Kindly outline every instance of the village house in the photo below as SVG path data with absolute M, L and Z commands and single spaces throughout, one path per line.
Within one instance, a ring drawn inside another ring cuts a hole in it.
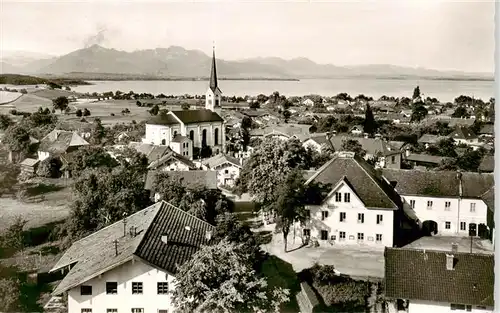
M 263 138 L 277 138 L 283 140 L 287 140 L 293 138 L 303 141 L 311 136 L 309 131 L 310 125 L 298 124 L 275 124 L 269 126 L 265 128 L 253 129 L 249 132 L 252 137 Z
M 407 170 L 383 169 L 383 175 L 411 207 L 421 222 L 424 233 L 447 236 L 469 236 L 467 235 L 490 237 L 491 230 L 487 223 L 488 207 L 482 198 L 494 185 L 494 178 L 492 174 L 483 174 L 468 172 Z
M 239 176 L 242 168 L 242 164 L 241 160 L 232 157 L 224 154 L 219 154 L 203 161 L 202 162 L 204 169 L 209 170 L 216 171 L 217 175 L 218 186 L 233 186 L 236 180 Z
M 40 162 L 40 160 L 39 159 L 27 158 L 20 162 L 19 164 L 21 173 L 27 175 L 33 175 L 35 174 L 37 169 Z
M 448 138 L 449 137 L 436 135 L 428 134 L 424 134 L 418 139 L 417 143 L 422 144 L 424 145 L 427 150 L 431 145 L 436 145 L 442 140 L 444 140 Z
M 197 170 L 198 168 L 194 162 L 183 156 L 179 154 L 174 151 L 171 151 L 156 160 L 151 162 L 148 167 L 149 170 L 174 171 L 182 171 Z
M 482 125 L 478 133 L 479 137 L 486 137 L 490 138 L 494 137 L 494 124 L 492 123 L 488 123 L 483 125 Z
M 308 148 L 312 149 L 317 152 L 319 153 L 323 153 L 326 147 L 327 148 L 331 148 L 330 143 L 327 137 L 327 133 L 315 133 L 315 134 L 303 142 L 303 147 L 307 149 Z
M 404 160 L 408 163 L 409 163 L 414 167 L 433 168 L 437 167 L 445 161 L 449 160 L 453 160 L 453 158 L 447 157 L 436 156 L 427 154 L 420 154 L 412 153 L 408 150 L 406 150 L 404 156 Z
M 302 226 L 302 237 L 317 239 L 321 246 L 335 244 L 365 246 L 391 247 L 397 244 L 398 231 L 404 218 L 403 205 L 402 199 L 386 181 L 377 176 L 374 169 L 368 163 L 351 152 L 337 152 L 334 157 L 317 171 L 314 175 L 307 180 L 306 184 L 315 183 L 327 184 L 332 188 L 324 200 L 318 205 L 308 205 L 310 219 Z
M 389 142 L 378 138 L 371 138 L 357 137 L 338 135 L 334 135 L 329 138 L 334 151 L 341 151 L 344 141 L 350 140 L 354 140 L 360 143 L 362 149 L 366 151 L 365 160 L 376 158 L 376 167 L 386 168 L 401 168 L 402 151 L 396 147 L 392 147 Z
M 363 127 L 362 125 L 354 125 L 349 131 L 352 135 L 357 136 L 359 136 L 363 135 L 364 132 Z
M 310 107 L 314 106 L 314 101 L 308 98 L 303 101 L 302 102 L 303 105 L 306 106 Z
M 198 148 L 211 147 L 212 153 L 217 154 L 225 151 L 225 138 L 226 140 L 224 120 L 221 116 L 221 106 L 222 92 L 218 86 L 216 70 L 215 51 L 212 60 L 212 67 L 209 85 L 205 99 L 205 109 L 170 111 L 165 114 L 160 114 L 151 118 L 146 124 L 146 133 L 141 142 L 157 145 L 163 145 L 170 146 L 173 139 L 177 134 L 187 137 L 191 141 L 187 144 L 192 148 L 192 146 Z
M 50 272 L 60 271 L 67 273 L 54 291 L 54 295 L 67 294 L 67 304 L 68 312 L 128 312 L 139 313 L 152 312 L 165 313 L 174 311 L 171 294 L 175 286 L 175 276 L 177 272 L 177 266 L 186 262 L 203 246 L 210 242 L 215 227 L 196 217 L 165 202 L 161 201 L 104 228 L 72 244 Z
M 468 127 L 462 126 L 457 126 L 455 130 L 450 134 L 449 133 L 448 138 L 453 138 L 456 144 L 476 145 L 479 143 L 477 135 L 472 132 Z
M 50 157 L 58 156 L 66 154 L 76 150 L 81 147 L 89 145 L 89 143 L 79 135 L 75 132 L 55 129 L 39 141 L 40 142 L 37 153 L 39 161 L 42 161 Z
M 389 312 L 393 313 L 402 311 L 410 313 L 433 312 L 439 313 L 443 312 L 462 311 L 483 313 L 494 312 L 494 254 L 485 254 L 458 252 L 455 246 L 448 251 L 442 251 L 396 248 L 387 247 L 385 251 L 385 276 L 384 280 L 385 296 L 390 299 L 396 300 L 397 305 L 389 307 Z

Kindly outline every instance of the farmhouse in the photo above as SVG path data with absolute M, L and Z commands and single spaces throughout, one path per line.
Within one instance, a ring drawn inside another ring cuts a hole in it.
M 76 150 L 80 147 L 89 145 L 89 143 L 79 135 L 75 132 L 56 129 L 40 140 L 40 144 L 38 148 L 38 159 L 41 161 L 53 156 L 59 156 Z
M 170 293 L 174 288 L 177 266 L 187 261 L 203 246 L 210 242 L 215 227 L 165 202 L 161 201 L 98 231 L 74 243 L 64 254 L 50 272 L 59 271 L 68 272 L 52 294 L 57 295 L 67 292 L 68 297 L 68 312 L 170 312 L 174 309 Z
M 218 86 L 216 70 L 215 52 L 213 52 L 212 65 L 209 87 L 206 93 L 205 105 L 205 109 L 174 111 L 170 111 L 164 114 L 160 114 L 152 118 L 146 122 L 146 134 L 142 141 L 149 144 L 170 146 L 174 137 L 179 134 L 190 139 L 187 147 L 194 147 L 199 148 L 210 147 L 213 153 L 217 154 L 225 151 L 225 131 L 224 120 L 221 116 L 221 102 L 222 92 Z
M 482 196 L 494 187 L 494 178 L 492 174 L 483 174 L 467 172 L 463 173 L 450 171 L 430 171 L 383 169 L 383 175 L 411 207 L 415 212 L 422 224 L 424 230 L 431 234 L 435 234 L 451 236 L 467 236 L 472 233 L 474 235 L 488 236 L 491 231 L 487 225 L 488 208 Z
M 322 153 L 323 152 L 325 148 L 331 148 L 328 138 L 326 133 L 322 133 L 318 134 L 315 134 L 303 142 L 303 147 L 306 148 L 310 148 L 318 152 L 318 153 Z
M 467 127 L 463 126 L 457 126 L 455 130 L 450 134 L 448 136 L 449 138 L 453 138 L 456 144 L 462 144 L 471 145 L 478 144 L 478 136 Z
M 233 186 L 236 179 L 239 177 L 242 166 L 241 161 L 237 159 L 227 155 L 219 154 L 203 161 L 202 164 L 209 170 L 216 171 L 218 184 L 220 186 Z
M 352 152 L 337 152 L 333 159 L 320 168 L 305 184 L 319 183 L 331 186 L 330 192 L 319 205 L 310 205 L 306 207 L 310 212 L 310 219 L 302 227 L 303 236 L 317 239 L 322 244 L 365 245 L 382 247 L 387 246 L 392 247 L 395 243 L 395 237 L 403 219 L 403 203 L 400 197 L 386 181 L 378 177 L 371 166 Z
M 473 312 L 494 312 L 494 255 L 458 252 L 454 247 L 448 251 L 440 251 L 397 248 L 385 248 L 385 296 L 397 301 L 399 307 L 393 307 L 390 313 L 402 308 L 404 302 L 406 301 L 407 313 L 464 311 Z

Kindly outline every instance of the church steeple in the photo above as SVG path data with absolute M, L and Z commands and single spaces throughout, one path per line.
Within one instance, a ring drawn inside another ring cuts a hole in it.
M 213 48 L 213 53 L 212 62 L 210 79 L 209 86 L 211 90 L 215 92 L 215 91 L 218 87 L 217 79 L 216 66 L 215 49 L 215 45 Z

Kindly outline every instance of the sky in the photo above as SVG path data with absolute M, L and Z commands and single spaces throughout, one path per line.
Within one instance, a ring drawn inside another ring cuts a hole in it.
M 174 45 L 210 53 L 214 42 L 218 58 L 229 60 L 271 56 L 289 59 L 299 57 L 306 57 L 318 63 L 326 63 L 338 65 L 383 64 L 472 72 L 494 72 L 494 10 L 495 4 L 493 0 L 457 1 L 423 0 L 337 1 L 248 1 L 130 1 L 25 1 L 0 0 L 0 51 L 24 51 L 62 55 L 95 43 L 105 47 L 128 51 L 166 47 Z

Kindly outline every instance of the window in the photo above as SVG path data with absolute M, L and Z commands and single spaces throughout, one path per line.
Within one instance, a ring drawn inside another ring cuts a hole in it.
M 168 313 L 168 310 L 163 310 L 159 309 L 158 312 L 159 313 Z
M 450 307 L 451 310 L 464 310 L 466 309 L 466 305 L 458 304 L 451 304 Z
M 344 212 L 340 212 L 340 216 L 339 221 L 341 222 L 345 222 L 346 218 L 346 213 Z
M 410 200 L 410 205 L 413 210 L 415 207 L 415 200 Z
M 321 230 L 321 232 L 320 236 L 321 240 L 328 240 L 328 231 L 324 230 Z
M 142 308 L 132 308 L 131 311 L 131 313 L 144 313 L 144 309 Z
M 106 313 L 116 313 L 119 311 L 115 308 L 111 309 L 108 308 L 106 311 Z
M 466 226 L 466 222 L 460 222 L 460 229 L 461 231 L 465 231 L 467 229 Z
M 189 133 L 189 137 L 193 142 L 194 140 L 194 132 L 192 129 Z
M 391 163 L 394 164 L 396 163 L 396 157 L 395 156 L 391 156 Z
M 328 211 L 321 211 L 321 220 L 326 220 L 324 219 L 328 218 Z
M 377 224 L 382 224 L 383 220 L 383 215 L 381 214 L 377 214 Z
M 475 212 L 476 210 L 476 203 L 470 203 L 470 212 Z
M 168 282 L 158 282 L 157 285 L 157 294 L 167 294 L 168 292 Z
M 446 201 L 445 204 L 445 210 L 448 211 L 450 210 L 451 206 L 451 202 L 450 201 Z
M 82 308 L 81 311 L 81 313 L 92 313 L 92 309 L 88 308 Z
M 117 282 L 106 282 L 106 294 L 117 294 Z
M 427 201 L 427 208 L 428 210 L 432 209 L 433 203 L 433 201 Z
M 166 140 L 164 139 L 162 139 L 161 142 L 162 145 L 165 145 L 166 144 Z
M 451 222 L 447 221 L 445 223 L 445 229 L 450 229 L 451 227 Z
M 381 242 L 382 240 L 382 234 L 376 234 L 376 242 Z
M 358 223 L 364 223 L 364 214 L 362 213 L 358 213 Z
M 305 215 L 306 219 L 310 219 L 311 215 L 311 211 L 308 209 L 305 210 Z
M 132 282 L 132 294 L 142 294 L 143 292 L 143 283 L 141 282 Z
M 227 174 L 229 173 L 229 170 L 225 169 L 227 170 L 224 170 L 224 173 Z
M 214 133 L 214 145 L 218 145 L 219 143 L 219 129 L 217 128 L 215 128 Z
M 350 193 L 344 193 L 344 202 L 349 203 L 350 201 Z
M 81 295 L 92 295 L 92 286 L 84 285 L 83 284 L 80 288 Z
M 364 233 L 357 233 L 357 240 L 360 241 L 364 240 Z
M 341 202 L 341 194 L 340 192 L 336 192 L 335 195 L 335 201 L 337 202 Z
M 310 237 L 310 229 L 303 229 L 303 236 L 306 237 Z
M 344 231 L 340 231 L 339 234 L 339 240 L 345 240 L 346 238 L 346 233 Z
M 177 136 L 177 131 L 174 131 L 173 137 Z

